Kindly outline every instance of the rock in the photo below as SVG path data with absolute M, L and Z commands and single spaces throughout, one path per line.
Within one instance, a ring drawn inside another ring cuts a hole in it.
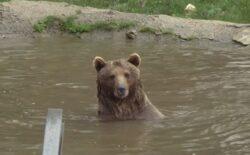
M 130 30 L 126 32 L 126 37 L 129 39 L 135 39 L 137 35 L 137 31 L 135 30 Z
M 238 33 L 233 36 L 233 40 L 240 43 L 244 45 L 250 45 L 250 28 L 246 28 L 242 30 L 238 32 Z
M 192 4 L 189 3 L 185 8 L 184 10 L 188 12 L 195 12 L 196 11 L 196 7 Z

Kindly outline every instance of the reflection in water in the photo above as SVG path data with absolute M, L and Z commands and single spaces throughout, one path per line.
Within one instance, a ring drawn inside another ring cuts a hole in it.
M 230 44 L 226 44 L 204 41 L 192 41 L 188 42 L 165 37 L 161 38 L 146 35 L 134 41 L 126 40 L 120 33 L 97 34 L 88 34 L 82 39 L 67 37 L 44 38 L 29 40 L 0 40 L 0 46 L 0 154 L 7 155 L 18 154 L 22 155 L 33 154 L 40 154 L 42 145 L 44 120 L 48 108 L 63 108 L 66 125 L 63 154 L 156 154 L 170 154 L 183 155 L 200 154 L 204 155 L 219 154 L 250 154 L 250 109 L 249 105 L 250 99 L 250 48 Z M 139 52 L 142 57 L 142 77 L 145 89 L 152 102 L 168 117 L 158 122 L 143 121 L 99 122 L 96 117 L 96 110 L 97 104 L 95 83 L 96 75 L 91 61 L 96 54 L 108 59 L 127 57 L 129 53 Z

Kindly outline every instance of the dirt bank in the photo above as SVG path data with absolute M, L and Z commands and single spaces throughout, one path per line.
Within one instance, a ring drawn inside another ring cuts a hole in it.
M 179 37 L 185 39 L 191 39 L 195 38 L 200 39 L 207 39 L 224 42 L 229 42 L 234 40 L 243 44 L 248 45 L 250 44 L 250 24 L 238 24 L 227 22 L 204 20 L 185 19 L 176 17 L 172 17 L 167 15 L 149 15 L 129 13 L 125 13 L 112 10 L 98 9 L 87 7 L 83 7 L 72 5 L 65 3 L 61 3 L 49 2 L 41 1 L 37 2 L 21 0 L 13 0 L 9 2 L 5 2 L 0 5 L 0 17 L 1 21 L 0 28 L 0 37 L 3 38 L 23 36 L 29 37 L 36 35 L 33 31 L 33 25 L 40 20 L 50 15 L 57 16 L 61 18 L 65 18 L 73 15 L 77 17 L 77 22 L 82 23 L 93 23 L 99 21 L 113 21 L 117 20 L 121 21 L 131 21 L 137 23 L 135 29 L 139 30 L 144 27 L 148 27 L 154 29 L 160 33 L 166 30 Z

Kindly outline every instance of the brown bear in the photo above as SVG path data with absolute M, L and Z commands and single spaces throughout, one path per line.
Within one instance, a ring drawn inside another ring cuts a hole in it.
M 142 85 L 140 78 L 140 73 L 139 66 L 141 62 L 140 56 L 136 53 L 130 55 L 128 59 L 120 59 L 112 61 L 105 61 L 103 58 L 96 56 L 93 61 L 93 64 L 97 72 L 97 95 L 99 103 L 98 106 L 98 115 L 101 120 L 118 120 L 141 119 L 159 119 L 165 116 L 152 104 L 143 90 Z

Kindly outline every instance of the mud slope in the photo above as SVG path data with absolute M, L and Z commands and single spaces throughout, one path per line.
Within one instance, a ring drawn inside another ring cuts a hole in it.
M 50 15 L 57 16 L 63 18 L 73 15 L 77 17 L 77 22 L 82 23 L 93 23 L 99 21 L 124 20 L 129 21 L 133 21 L 138 24 L 135 29 L 139 30 L 144 27 L 149 27 L 158 30 L 160 35 L 160 31 L 168 31 L 175 35 L 179 36 L 180 38 L 187 39 L 197 38 L 198 39 L 207 39 L 224 42 L 229 42 L 234 40 L 243 44 L 248 45 L 250 44 L 250 24 L 239 24 L 227 22 L 208 20 L 203 20 L 185 19 L 176 17 L 172 17 L 167 15 L 149 15 L 129 13 L 125 13 L 112 10 L 99 9 L 87 7 L 83 7 L 72 5 L 66 3 L 62 3 L 41 1 L 38 2 L 21 0 L 13 0 L 11 1 L 0 4 L 0 18 L 1 22 L 0 27 L 0 38 L 6 38 L 11 37 L 24 36 L 29 37 L 34 35 L 32 26 L 38 21 Z

